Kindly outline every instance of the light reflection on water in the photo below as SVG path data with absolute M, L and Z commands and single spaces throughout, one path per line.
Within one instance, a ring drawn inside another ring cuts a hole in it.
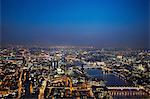
M 95 78 L 99 79 L 99 80 L 103 79 L 102 80 L 106 81 L 106 85 L 111 86 L 121 86 L 128 85 L 124 80 L 114 74 L 104 74 L 103 75 L 102 70 L 96 69 L 90 69 L 86 70 L 87 74 L 92 77 Z

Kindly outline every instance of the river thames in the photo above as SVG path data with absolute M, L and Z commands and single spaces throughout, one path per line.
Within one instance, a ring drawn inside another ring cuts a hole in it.
M 106 86 L 125 86 L 129 85 L 126 81 L 112 73 L 106 74 L 103 73 L 102 70 L 98 69 L 87 69 L 86 71 L 89 76 L 93 78 L 95 78 L 99 80 L 104 80 L 106 82 Z

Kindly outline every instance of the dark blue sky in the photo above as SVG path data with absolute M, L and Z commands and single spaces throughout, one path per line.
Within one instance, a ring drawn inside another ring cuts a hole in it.
M 2 44 L 14 43 L 15 44 L 25 44 L 30 45 L 34 44 L 49 45 L 84 45 L 102 47 L 140 47 L 138 48 L 148 47 L 148 20 L 149 16 L 148 16 L 149 0 L 1 0 L 2 12 L 1 11 L 2 31 Z

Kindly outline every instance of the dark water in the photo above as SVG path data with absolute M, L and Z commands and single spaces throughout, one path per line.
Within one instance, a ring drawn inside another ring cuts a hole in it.
M 106 85 L 111 86 L 121 86 L 128 85 L 124 80 L 117 76 L 113 74 L 103 74 L 101 70 L 97 69 L 88 69 L 90 70 L 86 70 L 87 74 L 92 77 L 95 78 L 100 79 L 98 80 L 102 79 L 106 81 Z

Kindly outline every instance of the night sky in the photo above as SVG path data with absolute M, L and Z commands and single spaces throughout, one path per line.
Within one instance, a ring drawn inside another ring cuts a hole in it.
M 2 44 L 12 44 L 35 45 L 35 44 L 42 45 L 47 45 L 45 46 L 54 45 L 71 45 L 84 46 L 107 47 L 121 47 L 142 48 L 148 48 L 149 45 L 148 40 L 149 35 L 148 28 L 149 30 L 148 20 L 149 16 L 148 15 L 149 4 L 149 0 L 1 0 L 1 38 Z

